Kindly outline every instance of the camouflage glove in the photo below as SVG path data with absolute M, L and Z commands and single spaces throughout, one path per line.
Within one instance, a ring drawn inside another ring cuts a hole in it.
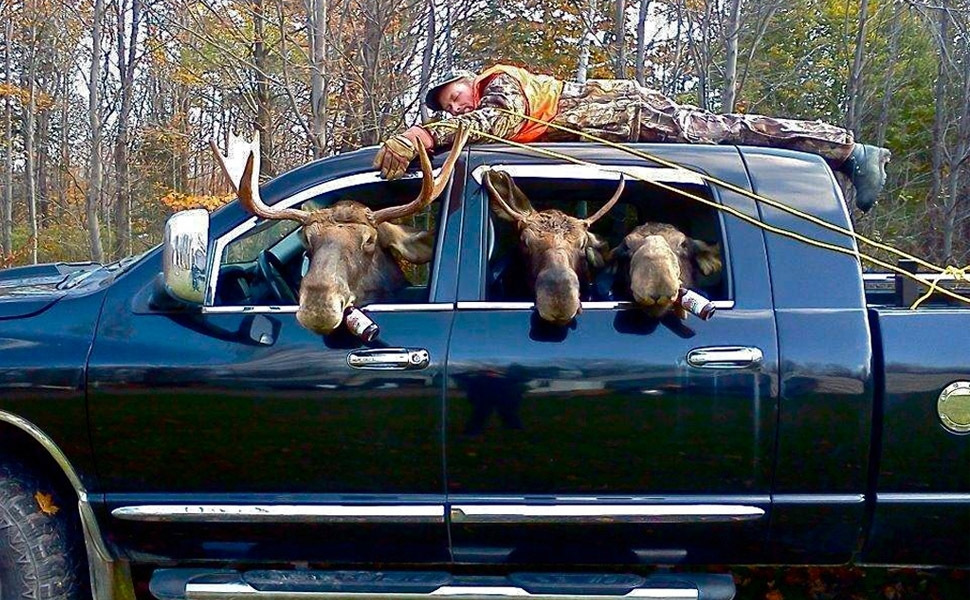
M 381 170 L 381 176 L 388 180 L 400 178 L 407 168 L 409 164 L 417 155 L 417 147 L 411 139 L 403 134 L 399 134 L 390 138 L 383 143 L 374 160 L 373 167 Z

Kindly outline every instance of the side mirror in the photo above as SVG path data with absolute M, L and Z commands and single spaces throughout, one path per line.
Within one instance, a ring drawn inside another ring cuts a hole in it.
M 193 209 L 179 212 L 170 217 L 166 223 L 163 246 L 163 280 L 167 292 L 177 299 L 194 304 L 203 304 L 205 297 L 205 287 L 208 276 L 208 255 L 209 213 L 204 209 Z

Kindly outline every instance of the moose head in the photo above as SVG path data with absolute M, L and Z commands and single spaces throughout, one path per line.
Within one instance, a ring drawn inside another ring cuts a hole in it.
M 342 324 L 345 308 L 352 304 L 364 304 L 387 298 L 408 283 L 398 260 L 419 264 L 429 263 L 433 255 L 433 237 L 430 232 L 390 222 L 417 213 L 436 199 L 446 186 L 461 150 L 468 138 L 468 131 L 460 131 L 437 179 L 433 177 L 431 163 L 423 147 L 419 147 L 419 159 L 423 177 L 421 190 L 417 198 L 407 204 L 373 210 L 354 200 L 340 201 L 329 207 L 311 211 L 292 208 L 279 209 L 266 205 L 260 198 L 257 181 L 259 158 L 258 136 L 241 157 L 223 157 L 214 143 L 210 143 L 224 172 L 235 188 L 244 207 L 258 217 L 274 220 L 294 220 L 302 225 L 301 235 L 310 258 L 308 269 L 300 284 L 297 320 L 306 328 L 320 334 L 329 334 Z
M 671 224 L 650 222 L 639 226 L 625 236 L 621 244 L 610 253 L 610 257 L 620 261 L 627 277 L 634 300 L 650 314 L 659 317 L 673 309 L 680 318 L 687 318 L 684 309 L 675 304 L 680 288 L 693 286 L 698 272 L 708 275 L 718 272 L 722 267 L 719 245 L 692 239 Z
M 529 200 L 506 172 L 494 170 L 485 173 L 483 180 L 493 202 L 493 208 L 498 216 L 515 224 L 519 232 L 520 249 L 528 264 L 528 283 L 535 296 L 536 307 L 541 319 L 556 325 L 566 325 L 581 311 L 580 290 L 590 279 L 589 266 L 602 266 L 607 244 L 590 231 L 590 227 L 613 207 L 621 196 L 624 186 L 623 179 L 611 199 L 591 217 L 584 219 L 574 217 L 555 209 L 536 211 Z

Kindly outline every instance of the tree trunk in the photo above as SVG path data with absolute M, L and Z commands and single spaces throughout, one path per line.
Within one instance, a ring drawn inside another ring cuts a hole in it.
M 636 54 L 635 77 L 637 81 L 640 85 L 645 85 L 645 64 L 644 66 L 646 52 L 645 25 L 649 10 L 650 0 L 640 0 L 637 27 L 637 41 Z
M 314 158 L 323 158 L 326 154 L 327 87 L 326 82 L 326 41 L 328 30 L 327 0 L 310 0 L 311 8 L 310 28 L 311 40 L 311 59 L 312 63 L 311 84 L 312 139 Z
M 705 0 L 704 14 L 701 26 L 701 47 L 699 52 L 697 70 L 698 79 L 697 86 L 697 99 L 699 107 L 706 110 L 710 110 L 708 91 L 710 67 L 710 37 L 712 18 L 712 0 Z
M 615 77 L 618 79 L 626 79 L 625 38 L 625 0 L 616 0 L 616 7 L 614 37 L 616 49 Z
M 50 129 L 51 114 L 50 109 L 45 108 L 37 111 L 37 125 L 35 131 L 35 143 L 37 195 L 38 223 L 38 229 L 45 229 L 49 224 L 50 190 L 50 179 L 49 140 L 47 134 Z
M 949 6 L 949 0 L 943 0 L 943 10 L 939 10 L 940 20 L 940 35 L 939 39 L 940 47 L 937 79 L 935 87 L 935 108 L 932 135 L 933 143 L 931 162 L 931 183 L 928 201 L 932 203 L 937 202 L 942 189 L 942 172 L 944 157 L 945 135 L 944 127 L 947 119 L 946 108 L 946 93 L 947 89 L 946 80 L 946 62 L 948 53 L 947 46 L 949 42 L 949 19 L 947 13 Z
M 738 42 L 740 26 L 740 8 L 741 0 L 731 0 L 725 38 L 725 52 L 726 50 L 724 81 L 722 93 L 722 113 L 733 113 L 735 104 L 737 76 Z
M 261 161 L 260 176 L 269 177 L 275 174 L 274 158 L 275 154 L 273 130 L 273 120 L 270 93 L 270 86 L 267 75 L 268 71 L 268 53 L 265 46 L 265 20 L 263 0 L 253 0 L 254 35 L 253 58 L 255 69 L 257 110 L 256 127 L 260 134 L 260 155 Z
M 862 87 L 863 72 L 865 63 L 865 40 L 868 21 L 868 0 L 860 0 L 858 23 L 854 58 L 850 73 L 850 79 L 847 94 L 847 100 L 848 108 L 846 124 L 846 128 L 852 131 L 857 138 L 859 136 L 861 124 L 862 96 L 863 96 Z
M 380 140 L 382 124 L 381 113 L 379 109 L 378 91 L 379 87 L 378 77 L 380 57 L 382 52 L 383 38 L 382 19 L 383 11 L 379 0 L 366 0 L 364 18 L 364 33 L 362 43 L 362 57 L 363 65 L 362 74 L 363 102 L 363 113 L 361 121 L 360 142 L 364 146 L 377 144 Z
M 436 24 L 434 0 L 428 0 L 426 38 L 425 46 L 423 51 L 420 81 L 419 97 L 421 109 L 421 117 L 422 123 L 427 123 L 430 118 L 430 112 L 424 101 L 426 95 L 430 85 L 431 71 L 433 53 L 436 37 Z
M 954 256 L 954 238 L 958 234 L 957 228 L 962 219 L 959 209 L 961 205 L 960 196 L 960 184 L 970 156 L 970 60 L 965 59 L 963 63 L 962 88 L 956 144 L 951 156 L 950 167 L 948 175 L 948 191 L 944 200 L 945 212 L 945 218 L 943 230 L 943 254 L 947 262 L 953 262 Z
M 88 118 L 91 131 L 91 154 L 89 166 L 89 178 L 85 206 L 92 260 L 99 262 L 105 261 L 98 217 L 98 206 L 101 194 L 102 176 L 101 150 L 102 130 L 99 113 L 100 99 L 99 91 L 101 48 L 101 23 L 104 13 L 103 0 L 94 0 L 94 6 L 92 32 L 92 48 L 88 92 L 89 97 Z
M 114 156 L 117 184 L 117 191 L 114 208 L 115 227 L 117 232 L 115 252 L 116 257 L 129 256 L 133 251 L 131 244 L 131 220 L 130 215 L 132 199 L 129 166 L 129 123 L 132 111 L 134 88 L 134 75 L 136 67 L 137 55 L 136 51 L 141 17 L 141 0 L 131 0 L 131 28 L 126 40 L 123 5 L 119 0 L 118 19 L 118 62 L 121 79 L 120 100 L 120 107 L 118 115 L 118 132 L 115 144 Z
M 35 152 L 34 146 L 36 123 L 36 87 L 35 83 L 37 51 L 37 25 L 35 23 L 30 25 L 31 30 L 28 51 L 27 79 L 28 95 L 28 101 L 25 113 L 24 133 L 25 143 L 25 175 L 27 194 L 28 216 L 29 226 L 32 243 L 31 248 L 31 262 L 36 265 L 38 261 L 38 236 Z
M 588 75 L 590 52 L 590 38 L 592 34 L 592 26 L 595 16 L 596 4 L 596 0 L 586 0 L 584 12 L 581 16 L 581 32 L 580 42 L 575 80 L 580 83 L 586 83 Z
M 881 147 L 885 145 L 888 124 L 890 119 L 891 107 L 891 102 L 895 88 L 894 83 L 895 68 L 901 30 L 901 24 L 902 6 L 900 2 L 895 2 L 893 6 L 893 15 L 890 27 L 890 39 L 888 52 L 889 64 L 886 70 L 879 118 L 876 124 L 877 128 L 875 140 L 875 144 Z
M 4 256 L 8 256 L 12 251 L 12 221 L 13 183 L 13 163 L 12 159 L 13 147 L 12 112 L 12 95 L 8 94 L 5 99 L 5 136 L 6 144 L 5 157 L 4 190 L 2 209 L 0 216 L 2 220 L 2 234 L 0 234 L 0 242 Z M 10 46 L 13 40 L 13 18 L 9 14 L 5 26 L 4 54 L 5 76 L 4 84 L 11 85 L 11 57 Z

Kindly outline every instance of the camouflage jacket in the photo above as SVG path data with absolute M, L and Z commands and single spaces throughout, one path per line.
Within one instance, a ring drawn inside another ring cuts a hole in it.
M 658 110 L 676 111 L 677 106 L 661 94 L 642 87 L 632 80 L 589 80 L 584 84 L 566 81 L 558 104 L 558 114 L 551 123 L 613 141 L 636 141 L 638 125 L 646 94 Z M 502 109 L 521 114 L 525 114 L 527 103 L 526 98 L 518 82 L 510 75 L 497 75 L 486 87 L 476 110 L 424 126 L 434 138 L 436 148 L 450 146 L 454 133 L 453 124 L 463 123 L 477 130 L 505 139 L 514 134 L 522 124 L 523 118 L 497 110 Z M 550 128 L 543 135 L 539 141 L 573 141 L 581 139 L 578 135 Z M 474 132 L 469 138 L 472 143 L 494 141 Z
M 637 142 L 724 143 L 786 148 L 819 154 L 838 166 L 850 155 L 854 143 L 851 131 L 819 121 L 806 121 L 745 114 L 718 115 L 694 106 L 677 104 L 658 91 L 643 87 L 633 80 L 615 80 L 593 79 L 583 83 L 565 82 L 558 103 L 558 112 L 538 141 L 576 141 L 584 138 L 575 132 L 614 142 Z M 452 124 L 462 122 L 472 127 L 471 143 L 495 141 L 473 131 L 478 130 L 507 140 L 521 128 L 527 103 L 525 95 L 517 81 L 509 75 L 499 75 L 486 85 L 477 110 L 424 126 L 434 138 L 436 148 L 451 145 L 454 134 Z M 561 126 L 572 131 L 562 131 L 552 126 Z M 504 113 L 501 108 L 517 114 Z

